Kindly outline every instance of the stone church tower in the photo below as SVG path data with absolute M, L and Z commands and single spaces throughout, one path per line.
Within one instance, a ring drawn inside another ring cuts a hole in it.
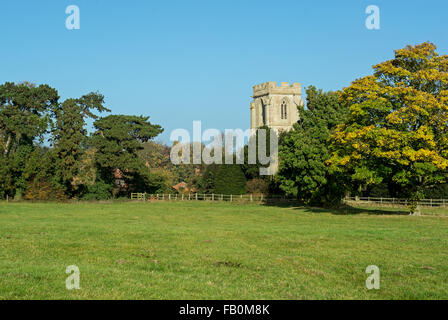
M 287 131 L 292 129 L 294 123 L 298 122 L 300 116 L 297 107 L 305 105 L 301 95 L 301 87 L 300 83 L 294 83 L 291 85 L 287 82 L 281 82 L 279 87 L 276 82 L 267 82 L 253 87 L 253 100 L 250 105 L 251 119 L 251 129 L 255 129 L 263 126 L 267 126 L 277 131 Z

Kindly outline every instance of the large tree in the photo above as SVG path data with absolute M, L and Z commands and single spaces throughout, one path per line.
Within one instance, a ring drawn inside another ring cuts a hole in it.
M 327 141 L 333 129 L 344 121 L 347 116 L 346 110 L 338 101 L 337 95 L 332 92 L 323 92 L 312 86 L 306 90 L 307 96 L 306 108 L 300 105 L 299 109 L 300 118 L 299 123 L 295 124 L 293 130 L 281 136 L 279 150 L 280 167 L 277 177 L 280 188 L 288 195 L 294 196 L 306 203 L 321 204 L 332 204 L 340 199 L 341 195 L 339 185 L 342 181 L 337 182 L 335 176 L 329 173 L 326 163 L 330 156 L 327 146 Z
M 59 97 L 56 90 L 46 85 L 35 86 L 34 84 L 26 83 L 15 84 L 8 82 L 0 86 L 0 129 L 2 144 L 3 155 L 6 156 L 18 146 L 22 142 L 28 143 L 33 142 L 35 138 L 41 138 L 48 128 L 50 119 L 50 115 L 52 111 L 57 105 Z
M 260 175 L 260 169 L 263 168 L 267 169 L 270 165 L 271 162 L 262 164 L 260 161 L 260 157 L 265 158 L 270 157 L 271 153 L 271 135 L 277 135 L 276 139 L 278 139 L 278 135 L 276 131 L 273 130 L 267 126 L 262 126 L 256 130 L 254 134 L 250 137 L 247 145 L 245 145 L 243 150 L 244 154 L 244 163 L 240 166 L 248 180 L 253 179 L 262 179 L 268 182 L 271 180 L 272 176 L 268 175 Z M 265 147 L 263 151 L 259 147 L 264 144 Z M 277 150 L 272 150 L 273 155 L 275 156 Z M 254 160 L 255 158 L 255 163 L 250 163 Z M 262 134 L 262 130 L 264 130 L 264 134 Z M 248 146 L 252 145 L 252 149 Z M 252 161 L 249 161 L 252 156 Z M 253 154 L 249 153 L 253 152 Z
M 20 196 L 25 191 L 26 183 L 23 173 L 24 168 L 28 159 L 29 155 L 35 148 L 35 143 L 43 141 L 44 135 L 50 127 L 52 111 L 57 107 L 59 97 L 57 91 L 47 85 L 36 86 L 27 82 L 18 84 L 8 82 L 0 86 L 0 146 L 1 150 L 0 161 L 1 166 L 0 175 L 0 196 Z
M 87 137 L 86 122 L 87 119 L 96 119 L 98 118 L 94 111 L 101 112 L 111 111 L 104 107 L 104 96 L 98 93 L 90 93 L 78 99 L 68 99 L 61 103 L 55 111 L 56 121 L 54 131 L 54 150 L 56 161 L 55 165 L 57 182 L 61 184 L 69 196 L 73 196 L 75 191 L 75 185 L 74 180 L 76 176 L 80 174 L 81 164 L 81 158 L 84 151 L 82 146 Z
M 99 178 L 108 183 L 113 183 L 115 170 L 119 170 L 123 176 L 127 185 L 140 185 L 146 183 L 145 179 L 150 179 L 150 175 L 144 175 L 145 171 L 145 165 L 142 160 L 138 157 L 138 152 L 143 149 L 143 143 L 146 142 L 160 134 L 163 130 L 159 125 L 153 125 L 148 121 L 149 117 L 124 115 L 110 115 L 94 122 L 94 126 L 96 131 L 91 138 L 91 143 L 96 149 L 95 159 L 100 172 Z M 137 190 L 141 192 L 145 190 Z
M 246 193 L 245 192 L 246 179 L 240 165 L 236 164 L 222 164 L 217 166 L 216 174 L 214 181 L 214 192 L 218 194 L 237 195 Z
M 203 193 L 215 193 L 215 184 L 216 174 L 220 166 L 219 164 L 212 163 L 208 165 L 207 165 L 200 178 L 197 184 L 198 186 L 199 191 Z
M 331 140 L 333 153 L 329 162 L 333 170 L 349 174 L 355 183 L 370 184 L 384 182 L 398 184 L 406 191 L 413 204 L 411 211 L 415 211 L 415 204 L 424 189 L 446 180 L 448 161 L 448 55 L 440 56 L 436 51 L 436 46 L 429 42 L 395 51 L 395 58 L 374 66 L 374 74 L 357 80 L 340 93 L 341 102 L 351 111 L 347 123 L 338 126 Z

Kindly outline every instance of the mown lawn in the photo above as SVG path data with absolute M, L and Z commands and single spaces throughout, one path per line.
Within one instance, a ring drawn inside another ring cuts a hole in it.
M 222 203 L 174 202 L 137 203 L 133 202 L 61 204 L 53 203 L 4 203 L 0 204 L 0 299 L 448 299 L 448 215 L 412 217 L 367 209 L 334 211 L 315 209 Z M 365 268 L 370 265 L 379 266 L 381 274 L 381 286 L 379 290 L 367 290 Z M 65 286 L 67 275 L 65 271 L 70 264 L 80 268 L 80 290 L 67 290 Z

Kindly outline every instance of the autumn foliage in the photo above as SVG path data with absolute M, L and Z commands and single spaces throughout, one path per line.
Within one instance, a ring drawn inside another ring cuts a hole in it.
M 429 42 L 395 51 L 395 58 L 373 66 L 374 74 L 357 80 L 339 93 L 340 100 L 349 110 L 350 114 L 346 123 L 338 126 L 330 138 L 332 155 L 328 162 L 332 170 L 345 173 L 351 176 L 353 183 L 364 184 L 384 183 L 402 189 L 412 199 L 419 198 L 424 189 L 445 181 L 448 164 L 448 56 L 437 54 L 435 45 Z

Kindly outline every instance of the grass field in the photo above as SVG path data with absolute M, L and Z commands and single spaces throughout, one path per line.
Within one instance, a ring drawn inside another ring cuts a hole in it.
M 396 209 L 388 212 L 372 208 L 334 211 L 319 209 L 221 203 L 179 202 L 138 203 L 134 202 L 65 204 L 49 203 L 0 203 L 0 299 L 448 299 L 448 216 L 444 210 L 425 210 L 426 215 L 436 212 L 438 216 L 413 217 L 400 214 Z M 381 286 L 379 290 L 367 290 L 365 268 L 370 265 L 379 266 L 381 274 Z M 80 290 L 67 290 L 65 286 L 67 275 L 65 271 L 70 264 L 80 268 Z

